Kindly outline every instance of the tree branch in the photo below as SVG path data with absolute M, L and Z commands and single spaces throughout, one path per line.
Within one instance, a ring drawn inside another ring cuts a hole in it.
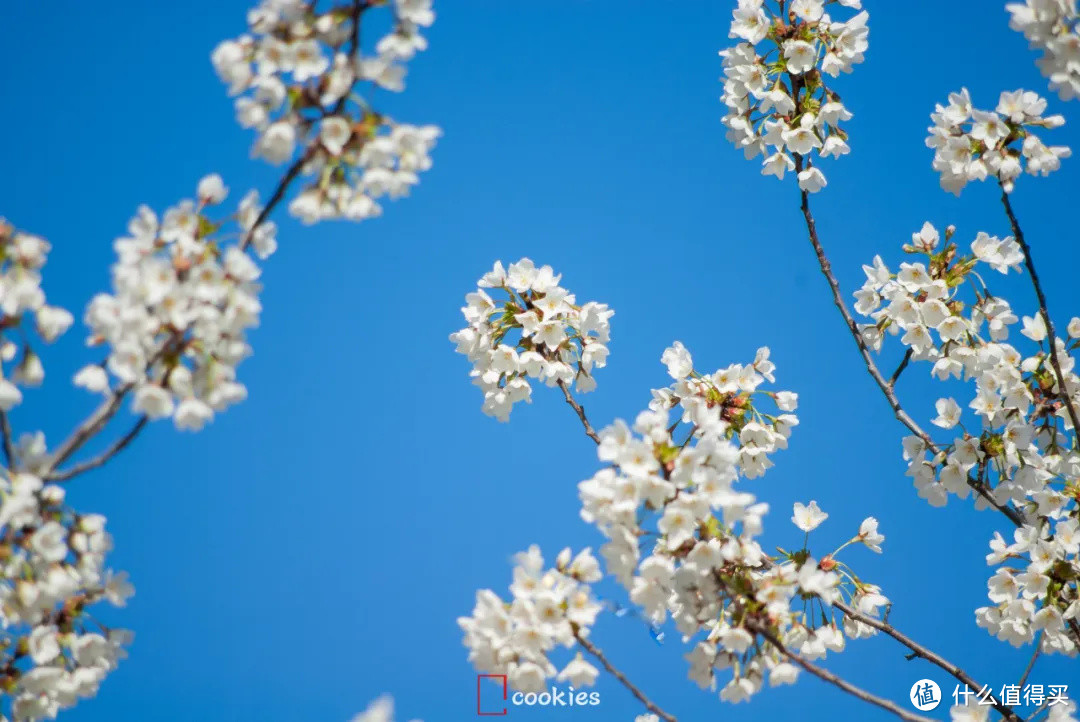
M 769 630 L 757 624 L 747 625 L 761 635 L 775 647 L 780 653 L 811 674 L 833 685 L 863 701 L 872 704 L 888 711 L 904 720 L 911 722 L 933 722 L 930 719 L 907 711 L 891 701 L 877 696 L 846 681 L 829 671 L 788 650 Z
M 66 481 L 95 468 L 102 466 L 122 451 L 138 436 L 149 421 L 148 416 L 142 415 L 129 431 L 98 456 L 75 465 L 67 469 L 54 471 L 45 476 L 46 481 L 59 482 Z
M 317 139 L 310 143 L 303 153 L 288 169 L 275 188 L 266 205 L 257 217 L 252 227 L 248 230 L 240 244 L 240 250 L 246 250 L 252 240 L 254 233 L 269 217 L 278 204 L 283 200 L 291 184 L 314 155 L 320 145 Z M 369 8 L 368 0 L 353 0 L 351 15 L 352 26 L 350 31 L 348 57 L 350 62 L 355 61 L 360 49 L 360 31 L 362 13 Z M 330 114 L 335 115 L 341 112 L 354 88 L 361 79 L 355 76 L 349 88 L 335 104 Z
M 895 417 L 914 434 L 920 438 L 930 450 L 937 454 L 940 450 L 926 431 L 921 428 L 903 408 L 890 382 L 885 379 L 875 362 L 858 326 L 844 302 L 839 285 L 818 236 L 815 221 L 809 207 L 808 193 L 800 189 L 801 199 L 800 207 L 803 215 L 810 240 L 815 251 L 820 269 L 830 287 L 834 304 L 840 313 L 851 335 L 856 343 L 865 366 L 893 410 Z M 995 508 L 1002 512 L 1018 527 L 1023 525 L 1023 519 L 1015 509 L 999 504 L 982 484 L 969 477 L 969 485 Z M 803 166 L 803 157 L 795 153 L 796 172 L 802 171 Z
M 1040 631 L 1037 640 L 1036 638 L 1035 650 L 1024 671 L 1017 685 L 1018 687 L 1023 688 L 1041 652 L 1042 648 L 1043 633 Z
M 902 360 L 890 378 L 888 384 L 889 388 L 894 388 L 897 381 L 908 365 L 913 354 L 913 349 L 908 348 Z
M 50 477 L 55 469 L 83 446 L 87 441 L 95 436 L 115 415 L 123 400 L 132 388 L 133 384 L 125 384 L 111 391 L 95 411 L 80 424 L 52 455 L 41 471 L 41 477 Z
M 909 658 L 919 657 L 928 661 L 944 670 L 971 689 L 980 690 L 984 688 L 958 666 L 911 639 L 886 622 L 860 612 L 838 600 L 831 605 L 851 618 L 885 633 L 911 650 L 913 654 Z M 1018 722 L 1021 718 L 1008 706 L 995 700 L 993 706 L 1002 714 L 1003 718 L 1014 722 Z
M 12 431 L 9 419 L 6 412 L 0 410 L 0 433 L 2 433 L 2 447 L 6 463 L 6 466 L 9 470 L 14 471 L 16 456 L 12 440 Z
M 562 390 L 567 403 L 574 409 L 584 428 L 586 435 L 596 443 L 600 444 L 600 438 L 591 425 L 587 418 L 583 407 L 575 400 L 566 384 L 562 379 L 557 382 Z
M 1032 256 L 1031 249 L 1026 240 L 1011 205 L 1009 194 L 1002 189 L 1002 201 L 1014 235 L 1024 255 L 1025 266 L 1029 273 L 1039 304 L 1039 308 L 1049 337 L 1050 361 L 1058 383 L 1059 393 L 1066 408 L 1076 434 L 1080 434 L 1080 418 L 1068 390 L 1057 352 L 1057 335 L 1048 308 L 1047 302 Z
M 87 469 L 99 466 L 124 448 L 135 438 L 145 425 L 144 420 L 140 420 L 130 432 L 118 441 L 109 457 L 100 461 L 96 459 L 86 462 L 86 469 L 81 465 L 65 472 L 55 473 L 58 466 L 66 460 L 99 432 L 115 415 L 124 397 L 130 392 L 132 384 L 125 384 L 112 392 L 92 415 L 84 421 L 61 446 L 46 465 L 43 472 L 44 476 L 57 480 L 67 479 Z M 240 250 L 246 250 L 251 243 L 255 233 L 266 221 L 284 198 L 291 184 L 301 172 L 304 166 L 316 152 L 319 144 L 316 140 L 310 144 L 305 151 L 288 169 L 275 188 L 268 201 L 245 234 L 239 245 Z M 369 7 L 367 0 L 354 0 L 352 10 L 353 26 L 350 33 L 349 57 L 354 60 L 360 49 L 360 21 L 363 11 Z M 349 91 L 335 104 L 334 113 L 340 112 L 351 91 L 351 86 Z M 9 456 L 9 467 L 11 463 L 8 434 L 4 433 L 4 450 Z M 0 418 L 0 422 L 6 430 L 6 419 Z M 353 81 L 353 88 L 359 80 Z
M 610 663 L 604 655 L 602 651 L 595 646 L 587 639 L 575 631 L 575 636 L 579 644 L 602 664 L 606 670 L 610 673 L 640 701 L 649 711 L 667 722 L 677 722 L 676 718 L 656 705 L 621 672 Z
M 246 232 L 239 246 L 240 250 L 246 250 L 250 244 L 256 231 L 269 217 L 276 207 L 283 199 L 290 185 L 300 173 L 303 167 L 310 159 L 318 146 L 317 142 L 313 142 L 305 151 L 288 169 L 276 187 L 269 200 L 260 212 L 251 228 Z

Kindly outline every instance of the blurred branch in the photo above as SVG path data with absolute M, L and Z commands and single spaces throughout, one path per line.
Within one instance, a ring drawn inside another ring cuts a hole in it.
M 12 440 L 12 431 L 9 419 L 6 412 L 0 410 L 0 433 L 2 433 L 2 445 L 6 466 L 10 471 L 14 471 L 16 456 Z
M 1018 687 L 1023 688 L 1042 650 L 1043 633 L 1040 631 L 1035 644 L 1035 649 L 1017 685 Z
M 56 482 L 66 481 L 95 468 L 102 466 L 127 447 L 139 434 L 150 420 L 144 414 L 126 434 L 116 441 L 106 450 L 96 457 L 73 466 L 64 470 L 53 471 L 46 476 L 44 480 Z
M 44 478 L 50 478 L 55 470 L 88 441 L 99 433 L 116 414 L 123 400 L 133 387 L 133 384 L 124 384 L 110 392 L 95 411 L 80 424 L 52 455 L 43 468 L 40 475 Z

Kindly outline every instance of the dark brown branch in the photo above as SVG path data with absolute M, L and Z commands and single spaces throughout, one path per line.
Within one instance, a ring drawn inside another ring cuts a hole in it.
M 831 290 L 834 304 L 840 313 L 858 347 L 859 352 L 870 375 L 877 384 L 893 410 L 897 419 L 913 433 L 925 442 L 928 448 L 935 450 L 936 446 L 929 435 L 907 414 L 889 383 L 878 368 L 858 326 L 848 309 L 843 299 L 838 282 L 832 270 L 830 262 L 821 244 L 817 233 L 815 221 L 809 207 L 807 191 L 801 191 L 801 209 L 812 245 L 815 251 L 820 269 L 827 281 Z M 802 171 L 802 157 L 796 154 L 796 171 Z
M 63 463 L 89 440 L 99 433 L 118 411 L 123 400 L 132 388 L 133 384 L 125 384 L 110 392 L 95 411 L 81 423 L 53 454 L 41 472 L 42 477 L 49 477 L 59 465 Z
M 863 336 L 843 299 L 838 282 L 832 270 L 830 262 L 819 240 L 814 219 L 809 207 L 808 193 L 800 189 L 801 201 L 800 206 L 805 222 L 810 240 L 815 251 L 820 269 L 827 281 L 832 293 L 833 301 L 857 346 L 867 370 L 885 397 L 898 420 L 925 443 L 928 449 L 935 454 L 939 453 L 939 449 L 927 432 L 922 429 L 903 408 L 890 382 L 885 379 L 875 362 Z M 999 504 L 992 496 L 983 484 L 969 478 L 969 485 L 995 508 L 1002 512 L 1018 527 L 1023 525 L 1023 519 L 1015 509 Z M 796 172 L 802 171 L 803 166 L 803 157 L 795 153 Z
M 908 365 L 913 354 L 913 349 L 908 348 L 902 360 L 890 378 L 888 384 L 889 388 L 894 388 L 897 381 Z
M 958 666 L 911 639 L 886 622 L 871 616 L 862 613 L 842 602 L 838 601 L 831 605 L 838 609 L 847 616 L 882 632 L 886 634 L 902 644 L 912 651 L 912 655 L 907 655 L 909 659 L 922 658 L 939 667 L 973 690 L 980 690 L 984 688 Z M 1021 719 L 1010 707 L 994 699 L 994 706 L 1002 715 L 1004 719 L 1016 722 Z
M 288 169 L 276 187 L 267 204 L 260 212 L 251 228 L 246 232 L 239 246 L 241 250 L 246 250 L 250 244 L 256 231 L 269 217 L 276 207 L 283 199 L 290 185 L 300 173 L 304 165 L 310 160 L 318 146 L 318 142 L 313 142 L 308 148 Z
M 1024 255 L 1024 261 L 1038 300 L 1040 312 L 1049 338 L 1050 360 L 1058 384 L 1059 394 L 1066 408 L 1076 434 L 1080 434 L 1080 418 L 1069 393 L 1057 352 L 1057 337 L 1054 325 L 1049 312 L 1047 301 L 1032 256 L 1031 249 L 1026 240 L 1011 205 L 1009 194 L 1003 190 L 1001 198 L 1015 238 Z
M 75 465 L 67 469 L 54 471 L 46 476 L 46 480 L 54 482 L 64 482 L 95 468 L 102 466 L 126 448 L 141 432 L 150 419 L 145 415 L 140 417 L 129 431 L 98 456 Z
M 750 627 L 762 636 L 783 655 L 811 674 L 833 685 L 863 701 L 874 705 L 886 710 L 899 717 L 910 722 L 931 722 L 930 719 L 907 711 L 891 701 L 877 696 L 844 680 L 828 670 L 818 666 L 787 649 L 775 636 L 770 630 L 758 625 Z
M 58 480 L 75 476 L 71 472 L 82 467 L 74 467 L 66 472 L 55 473 L 57 468 L 99 432 L 115 415 L 121 403 L 132 388 L 132 384 L 125 384 L 110 393 L 94 413 L 83 422 L 54 453 L 43 471 L 44 476 Z M 275 188 L 270 198 L 245 234 L 239 245 L 241 250 L 246 250 L 252 241 L 254 234 L 267 220 L 286 195 L 289 187 L 319 147 L 316 140 L 305 151 L 288 169 Z M 355 58 L 360 48 L 360 16 L 369 6 L 367 0 L 354 0 L 352 11 L 353 26 L 351 30 L 349 56 Z M 126 447 L 145 426 L 144 420 L 140 420 L 128 435 L 121 438 L 113 455 Z M 335 106 L 335 113 L 341 110 L 351 88 Z M 11 463 L 8 437 L 5 433 L 4 451 L 9 454 L 9 467 Z M 96 466 L 108 460 L 102 460 L 99 464 L 95 459 L 85 463 Z
M 600 444 L 600 438 L 591 425 L 587 418 L 583 407 L 574 398 L 565 382 L 560 379 L 557 383 L 562 390 L 567 403 L 573 408 L 580 420 L 584 428 L 586 435 L 596 443 Z
M 318 150 L 319 142 L 316 138 L 309 145 L 302 155 L 290 166 L 275 188 L 266 205 L 258 215 L 253 225 L 244 236 L 240 244 L 240 249 L 245 250 L 251 243 L 254 233 L 269 217 L 278 204 L 284 199 L 289 187 Z M 362 13 L 369 7 L 367 0 L 354 0 L 351 13 L 352 26 L 350 32 L 348 57 L 350 62 L 354 62 L 360 50 L 360 30 Z M 336 103 L 329 114 L 333 115 L 340 113 L 360 78 L 355 78 L 349 88 Z
M 13 446 L 12 435 L 12 430 L 9 419 L 6 412 L 0 410 L 0 433 L 2 433 L 2 446 L 7 468 L 11 471 L 15 471 L 16 454 Z
M 606 670 L 610 673 L 640 701 L 649 711 L 667 722 L 677 722 L 676 718 L 659 707 L 654 703 L 621 672 L 610 663 L 601 651 L 586 638 L 575 632 L 578 643 L 602 664 Z

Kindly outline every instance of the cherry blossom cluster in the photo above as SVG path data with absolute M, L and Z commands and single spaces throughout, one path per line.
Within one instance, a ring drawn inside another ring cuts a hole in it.
M 940 173 L 941 188 L 958 195 L 968 182 L 985 180 L 989 177 L 996 178 L 1007 192 L 1011 192 L 1018 177 L 1024 172 L 1034 175 L 1047 175 L 1060 167 L 1060 159 L 1072 154 L 1067 146 L 1046 146 L 1033 130 L 1058 128 L 1065 122 L 1061 115 L 1044 116 L 1047 101 L 1033 92 L 1021 90 L 1002 92 L 995 110 L 985 111 L 973 107 L 966 87 L 959 92 L 950 93 L 948 106 L 937 105 L 931 116 L 932 122 L 926 144 L 935 151 L 933 169 Z
M 1026 0 L 1005 5 L 1011 15 L 1010 27 L 1023 33 L 1033 48 L 1040 50 L 1042 55 L 1037 62 L 1038 67 L 1049 80 L 1049 87 L 1058 93 L 1063 100 L 1069 100 L 1080 96 L 1080 13 L 1077 8 L 1076 0 Z
M 380 214 L 379 199 L 402 197 L 418 182 L 418 173 L 431 167 L 430 151 L 440 133 L 437 127 L 400 124 L 373 109 L 358 93 L 361 83 L 370 83 L 373 89 L 403 90 L 406 62 L 428 45 L 419 30 L 434 23 L 431 0 L 398 0 L 388 3 L 354 0 L 315 11 L 314 4 L 301 0 L 265 0 L 248 15 L 249 34 L 221 43 L 211 56 L 215 69 L 236 99 L 237 119 L 241 125 L 259 132 L 252 154 L 278 165 L 292 160 L 300 148 L 299 170 L 310 181 L 289 205 L 290 212 L 306 223 L 338 218 L 361 220 Z M 368 12 L 384 4 L 393 9 L 393 28 L 375 44 L 373 55 L 366 55 L 361 45 L 361 26 Z
M 102 601 L 121 607 L 134 592 L 124 573 L 114 574 L 105 568 L 105 557 L 112 547 L 102 515 L 76 513 L 64 504 L 65 491 L 56 485 L 44 485 L 39 478 L 22 473 L 0 476 L 0 619 L 0 688 L 5 692 L 0 714 L 17 721 L 55 718 L 59 711 L 95 694 L 100 683 L 125 655 L 123 647 L 132 639 L 128 631 L 103 627 L 88 611 Z
M 981 232 L 971 244 L 971 255 L 960 256 L 956 245 L 950 242 L 954 232 L 952 227 L 946 228 L 944 248 L 939 248 L 941 234 L 932 224 L 926 223 L 903 248 L 907 253 L 921 259 L 902 263 L 895 273 L 876 255 L 871 265 L 862 266 L 868 280 L 855 294 L 855 311 L 873 319 L 874 323 L 859 326 L 864 339 L 874 350 L 881 348 L 884 333 L 901 336 L 901 342 L 912 350 L 914 360 L 932 360 L 941 364 L 934 369 L 944 378 L 961 370 L 960 359 L 948 360 L 985 325 L 987 334 L 993 342 L 1008 338 L 1008 326 L 1018 321 L 1007 301 L 987 294 L 978 294 L 972 307 L 966 306 L 958 296 L 965 282 L 975 283 L 976 276 L 968 277 L 977 263 L 984 263 L 1004 274 L 1010 269 L 1018 270 L 1024 258 L 1018 243 L 1010 236 L 1003 240 Z
M 556 647 L 572 648 L 579 637 L 586 637 L 603 607 L 592 594 L 589 584 L 602 579 L 599 563 L 587 548 L 574 556 L 568 547 L 558 555 L 555 568 L 545 570 L 543 556 L 535 544 L 528 551 L 517 554 L 510 591 L 513 599 L 508 603 L 488 589 L 478 591 L 472 616 L 457 619 L 465 633 L 464 644 L 469 650 L 469 661 L 482 673 L 507 675 L 508 684 L 516 690 L 527 693 L 545 691 L 548 679 L 567 680 L 576 687 L 592 686 L 600 672 L 578 653 L 559 671 L 549 657 Z
M 237 214 L 213 219 L 209 212 L 226 198 L 227 190 L 218 176 L 211 175 L 199 182 L 196 200 L 185 200 L 168 209 L 160 221 L 152 210 L 142 205 L 128 227 L 129 235 L 114 242 L 118 259 L 112 270 L 114 291 L 97 295 L 86 308 L 85 321 L 90 329 L 89 345 L 107 344 L 110 353 L 104 364 L 87 366 L 76 374 L 74 383 L 94 392 L 110 393 L 122 389 L 133 390 L 133 411 L 153 419 L 171 416 L 178 429 L 198 430 L 218 412 L 246 397 L 246 388 L 236 380 L 236 367 L 251 351 L 246 339 L 246 330 L 257 325 L 262 307 L 258 299 L 260 269 L 239 242 L 229 242 L 229 237 L 247 239 L 257 254 L 264 257 L 276 248 L 273 223 L 255 225 L 260 211 L 255 193 L 242 200 Z
M 19 231 L 0 217 L 0 410 L 8 411 L 22 401 L 22 393 L 18 386 L 39 386 L 44 378 L 44 368 L 39 355 L 34 351 L 24 318 L 28 316 L 33 319 L 33 328 L 39 337 L 47 343 L 53 342 L 69 328 L 73 321 L 72 315 L 63 308 L 48 305 L 41 284 L 41 270 L 46 262 L 50 244 L 40 237 Z M 14 362 L 9 378 L 3 364 Z
M 904 458 L 919 494 L 934 506 L 944 506 L 951 494 L 966 499 L 974 489 L 977 509 L 991 505 L 1015 511 L 1023 521 L 1011 545 L 996 535 L 988 561 L 996 566 L 1005 562 L 1027 565 L 1021 569 L 1001 568 L 990 581 L 990 599 L 996 606 L 978 609 L 978 623 L 1006 641 L 1020 646 L 1043 629 L 1045 649 L 1071 654 L 1080 646 L 1080 591 L 1076 588 L 1080 572 L 1080 515 L 1075 494 L 1080 482 L 1080 456 L 1065 402 L 1080 403 L 1080 383 L 1071 354 L 1080 344 L 1080 318 L 1068 324 L 1069 339 L 1049 339 L 1041 315 L 1018 318 L 1006 300 L 993 295 L 977 269 L 983 264 L 1004 273 L 1025 261 L 1020 248 L 1011 238 L 1002 240 L 980 233 L 965 256 L 951 240 L 953 228 L 947 229 L 942 240 L 936 228 L 926 223 L 904 250 L 924 260 L 902 264 L 895 274 L 878 257 L 865 269 L 868 281 L 857 294 L 856 310 L 875 319 L 860 328 L 871 347 L 879 349 L 885 331 L 898 336 L 913 360 L 931 363 L 934 378 L 975 382 L 967 414 L 954 397 L 939 398 L 933 425 L 956 434 L 947 444 L 912 434 L 903 441 Z M 1059 386 L 1047 349 L 1054 342 L 1066 381 L 1066 391 Z M 1010 343 L 1010 330 L 1020 323 L 1020 338 Z
M 610 333 L 609 320 L 615 313 L 605 304 L 590 301 L 578 306 L 575 296 L 559 285 L 561 278 L 548 266 L 536 267 L 530 259 L 525 258 L 504 268 L 500 261 L 479 280 L 477 290 L 468 294 L 462 312 L 469 325 L 449 336 L 458 352 L 466 355 L 473 364 L 471 376 L 484 393 L 483 412 L 507 422 L 514 402 L 531 401 L 530 377 L 550 386 L 563 385 L 568 389 L 575 384 L 581 393 L 595 389 L 594 369 L 606 366 Z M 497 302 L 485 289 L 499 292 Z
M 677 342 L 661 356 L 675 384 L 655 391 L 649 409 L 639 415 L 632 427 L 621 421 L 601 431 L 598 458 L 609 465 L 579 485 L 583 520 L 596 525 L 608 539 L 600 552 L 607 566 L 651 624 L 663 624 L 670 616 L 685 640 L 697 639 L 688 659 L 691 679 L 706 689 L 716 686 L 716 671 L 730 668 L 734 672 L 720 693 L 722 699 L 738 703 L 760 690 L 767 676 L 771 685 L 793 683 L 799 671 L 768 638 L 810 659 L 844 648 L 844 638 L 872 635 L 872 628 L 846 616 L 839 625 L 828 611 L 846 592 L 859 610 L 871 615 L 888 602 L 877 587 L 856 580 L 830 555 L 816 561 L 805 548 L 774 561 L 757 542 L 768 506 L 734 485 L 741 471 L 746 477 L 760 476 L 771 464 L 767 455 L 785 446 L 795 424 L 796 394 L 760 390 L 761 383 L 775 380 L 767 347 L 759 350 L 752 364 L 730 366 L 707 375 L 694 371 L 692 356 Z M 813 503 L 795 506 L 794 523 L 808 534 L 828 516 Z M 847 544 L 859 542 L 880 551 L 877 522 L 871 517 Z M 770 415 L 759 407 L 768 398 L 780 413 Z M 642 549 L 641 541 L 652 537 L 652 548 Z M 801 600 L 813 600 L 807 615 Z
M 836 77 L 861 62 L 868 45 L 867 12 L 860 12 L 844 21 L 834 20 L 826 10 L 829 5 L 861 10 L 861 0 L 794 0 L 790 3 L 770 3 L 763 0 L 739 0 L 728 35 L 741 41 L 734 47 L 720 52 L 724 68 L 724 92 L 722 98 L 728 111 L 723 121 L 728 130 L 727 138 L 744 151 L 747 159 L 764 155 L 762 173 L 782 179 L 787 171 L 797 170 L 800 189 L 813 193 L 826 186 L 825 176 L 812 160 L 811 155 L 840 157 L 850 151 L 841 123 L 852 117 L 837 95 L 825 82 L 824 75 Z

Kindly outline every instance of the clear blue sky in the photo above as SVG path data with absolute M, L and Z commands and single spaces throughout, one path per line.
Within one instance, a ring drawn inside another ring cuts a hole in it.
M 832 516 L 815 534 L 824 544 L 847 537 L 867 514 L 881 519 L 885 555 L 854 548 L 848 559 L 894 601 L 891 621 L 996 687 L 1017 680 L 1028 657 L 975 628 L 972 610 L 985 602 L 987 540 L 1000 521 L 954 501 L 942 511 L 917 499 L 900 458 L 901 429 L 867 376 L 829 298 L 802 228 L 794 185 L 763 176 L 722 138 L 719 59 L 734 2 L 655 3 L 571 0 L 563 3 L 440 1 L 430 49 L 412 64 L 406 94 L 383 98 L 381 106 L 403 121 L 438 123 L 446 132 L 417 191 L 373 222 L 305 227 L 281 217 L 281 250 L 267 265 L 264 324 L 252 335 L 256 355 L 240 367 L 251 396 L 198 435 L 182 435 L 160 422 L 114 464 L 71 485 L 75 506 L 107 514 L 116 545 L 112 565 L 130 571 L 138 593 L 111 621 L 137 631 L 131 657 L 106 681 L 99 697 L 65 716 L 72 720 L 345 721 L 380 692 L 394 693 L 403 717 L 437 722 L 475 719 L 475 679 L 454 618 L 471 612 L 475 588 L 506 589 L 512 554 L 535 541 L 550 553 L 603 541 L 577 517 L 577 483 L 596 469 L 594 450 L 561 400 L 543 389 L 504 426 L 480 414 L 480 396 L 446 336 L 460 326 L 461 299 L 495 258 L 553 264 L 579 298 L 608 302 L 615 310 L 611 359 L 586 407 L 597 425 L 636 414 L 666 377 L 658 356 L 680 338 L 707 369 L 749 360 L 759 345 L 771 345 L 781 387 L 799 392 L 801 425 L 767 477 L 747 484 L 772 506 L 765 541 L 792 546 L 800 537 L 789 521 L 791 502 L 815 499 Z M 8 3 L 0 32 L 0 85 L 5 91 L 0 213 L 54 243 L 44 285 L 50 299 L 75 311 L 107 284 L 112 242 L 140 202 L 159 209 L 191 193 L 202 174 L 220 171 L 234 191 L 272 188 L 277 171 L 247 157 L 252 136 L 234 124 L 231 105 L 208 60 L 215 43 L 244 31 L 244 0 L 86 3 Z M 957 199 L 940 191 L 923 141 L 933 105 L 964 84 L 985 108 L 1006 88 L 1046 89 L 1023 39 L 1008 29 L 1003 4 L 919 2 L 872 2 L 868 61 L 837 85 L 850 110 L 851 156 L 827 164 L 830 187 L 814 199 L 821 236 L 848 294 L 863 280 L 860 265 L 879 252 L 895 263 L 900 243 L 927 220 L 958 225 L 960 239 L 1008 230 L 992 185 L 972 185 Z M 659 647 L 628 617 L 600 623 L 594 640 L 654 698 L 684 721 L 766 719 L 808 707 L 812 719 L 885 718 L 810 678 L 733 707 L 690 684 L 676 638 Z M 1073 282 L 1080 258 L 1073 222 L 1080 158 L 1049 179 L 1021 178 L 1014 201 L 1062 323 L 1079 310 Z M 87 357 L 78 324 L 46 359 L 47 382 L 14 417 L 19 429 L 44 428 L 55 443 L 93 404 L 67 381 Z M 927 662 L 905 660 L 894 642 L 857 641 L 827 662 L 838 674 L 903 703 L 913 681 L 927 675 L 952 688 Z M 581 720 L 631 720 L 640 707 L 613 679 L 601 679 L 602 711 L 574 710 Z M 922 366 L 901 381 L 900 391 L 916 417 L 931 417 L 935 390 Z M 1044 660 L 1031 681 L 1078 683 L 1075 662 Z M 1050 104 L 1070 119 L 1052 140 L 1080 147 L 1080 104 Z M 1033 300 L 1026 286 L 1014 284 L 1017 306 L 1030 314 Z M 515 709 L 515 719 L 547 719 Z

